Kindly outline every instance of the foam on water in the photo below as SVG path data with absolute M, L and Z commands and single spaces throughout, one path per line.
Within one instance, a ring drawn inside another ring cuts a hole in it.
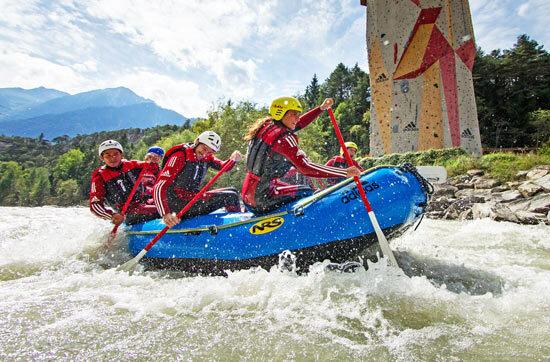
M 131 276 L 109 267 L 129 258 L 122 246 L 105 254 L 101 245 L 111 225 L 94 218 L 83 208 L 0 208 L 0 331 L 0 359 L 157 359 L 338 359 L 408 360 L 475 359 L 541 359 L 549 355 L 550 287 L 548 226 L 522 226 L 485 220 L 458 222 L 425 220 L 416 232 L 407 234 L 391 243 L 406 274 L 380 263 L 369 263 L 369 270 L 360 269 L 353 273 L 326 272 L 324 263 L 316 264 L 307 276 L 273 270 L 254 269 L 230 273 L 228 277 L 180 277 L 161 271 L 140 272 Z M 18 267 L 25 272 L 14 273 Z

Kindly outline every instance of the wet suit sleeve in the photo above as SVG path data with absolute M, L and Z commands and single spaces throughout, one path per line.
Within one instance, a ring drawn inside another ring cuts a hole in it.
M 229 160 L 223 161 L 213 156 L 210 157 L 212 158 L 208 160 L 208 166 L 216 170 L 221 170 Z M 233 166 L 226 171 L 230 171 L 234 166 L 233 164 Z
M 168 205 L 167 192 L 168 188 L 174 181 L 179 172 L 184 168 L 186 161 L 184 152 L 180 151 L 172 154 L 161 171 L 154 186 L 153 194 L 154 202 L 161 217 L 171 212 L 171 211 Z
M 150 172 L 153 173 L 157 172 L 158 174 L 158 165 L 156 164 L 144 161 L 134 160 L 129 160 L 131 161 L 127 161 L 134 167 L 131 168 L 136 168 L 140 170 L 144 168 L 146 169 L 146 172 Z
M 327 161 L 326 166 L 334 166 L 335 163 L 338 157 L 336 156 Z M 352 161 L 354 166 L 356 166 L 360 171 L 364 171 L 364 170 L 354 158 Z M 346 162 L 347 164 L 347 161 Z
M 105 184 L 103 178 L 99 174 L 97 169 L 92 175 L 90 192 L 89 197 L 90 205 L 90 209 L 92 213 L 99 217 L 107 220 L 111 220 L 111 216 L 115 213 L 113 210 L 105 205 L 105 192 L 106 194 Z
M 346 170 L 338 168 L 317 164 L 310 161 L 304 151 L 302 151 L 298 146 L 296 135 L 288 134 L 275 142 L 273 146 L 273 151 L 281 154 L 287 158 L 296 168 L 301 173 L 307 176 L 319 178 L 340 177 L 346 177 Z
M 318 107 L 315 107 L 307 112 L 300 116 L 300 120 L 299 121 L 296 125 L 294 132 L 304 128 L 314 121 L 316 118 L 320 116 L 323 111 Z

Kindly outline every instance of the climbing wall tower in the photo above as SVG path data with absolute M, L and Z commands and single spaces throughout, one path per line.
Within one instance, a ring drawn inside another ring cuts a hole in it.
M 361 4 L 367 6 L 367 41 L 369 70 L 371 82 L 371 117 L 370 144 L 371 154 L 378 156 L 383 154 L 454 147 L 460 147 L 476 156 L 482 153 L 472 77 L 472 70 L 476 51 L 468 0 L 361 0 Z

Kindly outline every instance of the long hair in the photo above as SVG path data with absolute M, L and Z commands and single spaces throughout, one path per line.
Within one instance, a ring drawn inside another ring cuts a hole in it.
M 268 116 L 269 117 L 260 118 L 257 120 L 249 127 L 247 132 L 244 137 L 244 140 L 247 141 L 254 139 L 259 130 L 263 127 L 264 124 L 272 120 L 272 117 Z

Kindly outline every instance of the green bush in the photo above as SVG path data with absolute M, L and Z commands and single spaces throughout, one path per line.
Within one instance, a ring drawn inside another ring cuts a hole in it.
M 469 169 L 480 168 L 479 162 L 477 158 L 470 155 L 461 155 L 454 158 L 450 159 L 444 161 L 443 164 L 447 170 L 449 176 L 454 176 L 466 173 Z
M 78 204 L 80 200 L 80 193 L 79 186 L 77 181 L 73 179 L 67 179 L 69 180 L 64 180 L 60 182 L 57 190 L 57 197 L 56 201 L 59 206 L 69 206 Z
M 539 150 L 537 153 L 541 156 L 545 156 L 550 157 L 550 138 Z
M 550 164 L 550 155 L 538 153 L 519 154 L 503 153 L 495 153 L 482 156 L 480 160 L 481 167 L 489 173 L 490 175 L 503 182 L 513 180 L 518 171 L 528 170 L 538 165 L 546 165 Z
M 358 160 L 359 164 L 366 169 L 374 166 L 383 165 L 400 165 L 407 162 L 416 165 L 440 165 L 445 166 L 448 161 L 463 155 L 468 155 L 465 151 L 459 148 L 453 148 L 449 149 L 441 149 L 437 150 L 431 149 L 426 151 L 416 152 L 411 152 L 400 154 L 391 154 L 376 158 L 363 158 Z
M 550 140 L 536 153 L 521 154 L 505 153 L 501 152 L 488 154 L 481 157 L 475 157 L 458 148 L 435 150 L 430 150 L 419 152 L 412 152 L 400 154 L 391 154 L 376 158 L 363 158 L 358 160 L 359 164 L 366 169 L 376 166 L 383 165 L 400 165 L 404 163 L 409 162 L 415 165 L 437 165 L 444 166 L 447 170 L 449 176 L 454 176 L 466 173 L 470 169 L 482 169 L 489 175 L 503 182 L 513 180 L 518 171 L 524 170 L 528 170 L 538 165 L 550 164 Z

